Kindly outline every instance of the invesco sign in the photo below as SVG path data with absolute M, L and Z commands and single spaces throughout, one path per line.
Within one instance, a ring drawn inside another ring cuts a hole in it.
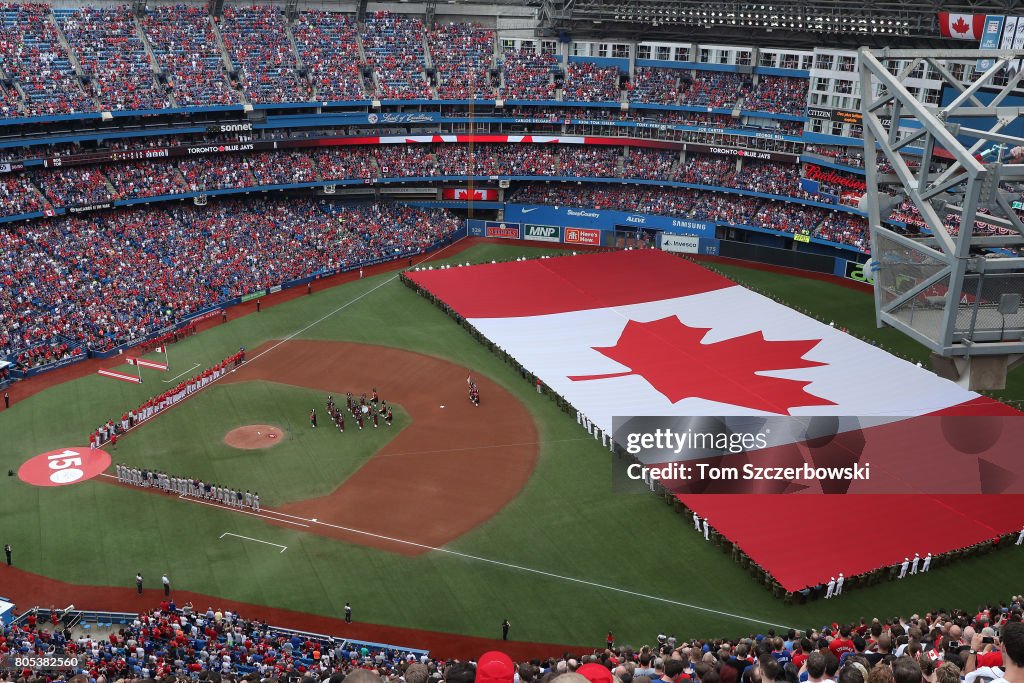
M 561 228 L 558 226 L 536 225 L 532 224 L 524 224 L 524 238 L 527 240 L 538 241 L 557 242 L 561 242 Z
M 25 462 L 18 470 L 18 477 L 26 483 L 37 486 L 48 487 L 71 485 L 94 478 L 106 470 L 111 464 L 111 457 L 106 451 L 84 447 L 76 447 L 47 452 L 36 456 Z

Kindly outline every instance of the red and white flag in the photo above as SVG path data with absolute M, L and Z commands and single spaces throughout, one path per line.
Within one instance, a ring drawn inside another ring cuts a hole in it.
M 126 364 L 164 371 L 168 370 L 168 365 L 165 363 L 134 357 L 126 357 Z
M 165 351 L 165 347 L 161 346 L 158 346 L 154 348 L 154 350 L 155 352 L 160 353 Z
M 142 383 L 142 378 L 140 377 L 131 375 L 108 369 L 98 369 L 97 374 L 130 383 Z
M 457 269 L 413 272 L 408 275 L 458 312 L 484 335 L 607 432 L 612 430 L 613 415 L 781 415 L 918 416 L 985 399 L 904 360 L 754 292 L 697 265 L 662 252 L 645 250 L 483 265 Z
M 820 513 L 826 503 L 814 492 L 876 494 L 868 504 L 879 510 L 906 504 L 932 518 L 954 510 L 988 509 L 988 499 L 1008 499 L 1018 511 L 1021 497 L 993 496 L 986 491 L 1021 493 L 1024 477 L 1017 476 L 1019 435 L 1011 420 L 973 428 L 1006 436 L 997 462 L 994 447 L 975 457 L 980 436 L 969 432 L 962 452 L 949 447 L 960 440 L 960 422 L 946 417 L 1021 415 L 1007 406 L 965 389 L 925 369 L 743 287 L 692 262 L 659 251 L 641 250 L 560 257 L 408 273 L 409 277 L 460 314 L 481 333 L 567 401 L 601 431 L 613 433 L 613 417 L 650 416 L 756 417 L 778 415 L 855 417 L 862 429 L 845 433 L 823 446 L 794 441 L 736 456 L 757 458 L 793 455 L 816 467 L 872 462 L 872 480 L 838 482 L 843 489 L 822 483 L 757 481 L 741 486 L 680 494 L 685 504 L 705 516 L 729 539 L 747 539 L 742 548 L 792 591 L 825 580 L 838 569 L 854 575 L 902 558 L 908 548 L 896 542 L 870 556 L 857 547 L 833 543 L 823 566 L 788 561 L 786 566 L 766 563 L 780 545 L 776 534 L 752 536 L 744 530 L 752 524 L 749 508 L 765 519 L 804 519 Z M 991 539 L 994 533 L 1020 529 L 1020 512 L 965 521 L 968 531 L 945 544 L 943 551 Z M 728 493 L 749 492 L 797 495 L 762 495 L 740 501 Z M 968 493 L 948 502 L 930 492 Z M 913 442 L 901 450 L 886 447 L 900 438 Z
M 984 30 L 985 14 L 963 14 L 947 12 L 938 12 L 938 19 L 939 29 L 942 37 L 963 40 L 980 41 Z

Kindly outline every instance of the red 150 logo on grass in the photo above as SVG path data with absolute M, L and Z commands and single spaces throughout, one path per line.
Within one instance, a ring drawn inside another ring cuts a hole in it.
M 37 486 L 48 487 L 70 485 L 96 477 L 111 465 L 111 457 L 106 451 L 85 447 L 74 448 L 51 451 L 34 457 L 23 464 L 18 471 L 18 477 L 26 483 Z

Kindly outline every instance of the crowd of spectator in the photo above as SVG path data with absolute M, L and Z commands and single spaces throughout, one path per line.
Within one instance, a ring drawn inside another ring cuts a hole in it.
M 136 30 L 136 26 L 129 5 L 106 7 L 54 8 L 53 12 L 70 46 L 83 70 L 90 78 L 90 85 L 104 110 L 143 110 L 164 108 L 169 105 L 166 91 L 154 80 L 153 67 L 143 42 Z
M 505 50 L 500 59 L 500 83 L 491 74 L 495 48 L 494 31 L 468 22 L 450 22 L 428 31 L 419 17 L 382 10 L 367 16 L 361 34 L 353 15 L 309 8 L 290 18 L 275 5 L 227 6 L 222 17 L 212 19 L 202 7 L 179 4 L 150 7 L 136 20 L 129 5 L 72 8 L 18 3 L 0 6 L 0 58 L 5 73 L 21 86 L 26 102 L 15 87 L 0 85 L 0 110 L 8 116 L 94 111 L 93 94 L 103 109 L 122 110 L 240 103 L 240 90 L 254 103 L 363 100 L 371 95 L 391 99 L 432 98 L 424 41 L 430 45 L 429 65 L 435 70 L 437 94 L 441 99 L 491 98 L 500 84 L 503 99 L 554 100 L 561 85 L 565 101 L 619 102 L 622 89 L 620 70 L 583 61 L 568 63 L 561 74 L 555 54 L 539 53 L 532 47 Z M 804 113 L 808 79 L 639 66 L 625 86 L 631 102 L 732 109 L 742 98 L 744 110 L 799 115 Z M 73 58 L 65 53 L 56 27 L 60 26 L 87 78 L 84 90 L 78 80 Z M 667 119 L 689 116 L 677 112 L 645 113 Z M 786 132 L 800 129 L 800 122 L 779 122 Z M 218 28 L 227 54 L 222 51 L 217 35 Z
M 554 100 L 556 96 L 556 88 L 553 78 L 553 70 L 557 64 L 556 55 L 536 52 L 532 50 L 518 49 L 505 51 L 502 57 L 502 95 L 505 100 Z
M 0 175 L 0 215 L 8 216 L 35 213 L 45 210 L 46 205 L 42 196 L 31 182 L 27 176 L 16 174 L 10 175 Z
M 681 104 L 713 108 L 725 108 L 732 109 L 739 98 L 744 97 L 750 92 L 752 86 L 749 77 L 729 72 L 695 71 L 692 76 L 688 75 L 683 78 Z
M 623 163 L 622 177 L 655 180 L 672 179 L 675 175 L 675 165 L 679 162 L 680 156 L 678 152 L 640 148 L 631 148 Z
M 105 177 L 97 167 L 83 166 L 35 172 L 33 176 L 35 183 L 41 188 L 50 204 L 55 207 L 90 205 L 108 202 L 113 199 Z
M 563 83 L 563 100 L 568 101 L 599 102 L 617 102 L 621 99 L 620 70 L 616 67 L 602 67 L 590 62 L 571 62 L 568 67 Z
M 781 77 L 760 75 L 751 92 L 745 96 L 742 106 L 744 110 L 801 116 L 805 114 L 809 80 L 804 78 Z
M 25 97 L 25 113 L 30 116 L 54 115 L 95 110 L 95 105 L 83 89 L 75 76 L 72 64 L 62 49 L 56 27 L 49 17 L 49 8 L 46 4 L 26 3 L 13 3 L 0 6 L 0 55 L 4 72 L 19 83 Z M 16 115 L 9 109 L 11 115 Z
M 474 24 L 452 22 L 438 27 L 429 33 L 431 62 L 437 73 L 437 90 L 439 99 L 469 99 L 471 95 L 483 99 L 494 99 L 494 89 L 490 73 L 494 55 L 494 31 Z
M 378 10 L 366 18 L 362 35 L 363 48 L 367 60 L 374 70 L 380 97 L 387 99 L 432 99 L 431 89 L 425 73 L 423 40 L 424 28 L 422 20 L 417 17 Z
M 222 54 L 217 44 L 208 10 L 198 5 L 161 5 L 147 9 L 140 22 L 159 65 L 166 73 L 169 88 L 178 106 L 200 106 L 236 104 L 241 100 L 232 88 L 222 60 Z
M 401 648 L 361 643 L 275 628 L 264 621 L 248 620 L 221 608 L 196 609 L 191 602 L 177 604 L 172 593 L 154 610 L 141 613 L 108 637 L 76 636 L 62 622 L 63 613 L 53 608 L 29 615 L 21 625 L 0 625 L 0 657 L 9 653 L 51 655 L 57 652 L 70 656 L 76 655 L 86 663 L 81 668 L 93 681 L 135 680 L 184 680 L 215 677 L 222 681 L 251 680 L 298 680 L 309 675 L 309 682 L 322 679 L 339 683 L 347 674 L 361 670 L 363 676 L 397 677 L 407 672 L 407 683 L 428 683 L 428 670 L 442 671 L 446 664 Z M 417 680 L 415 667 L 422 667 L 424 674 Z M 471 668 L 469 678 L 458 683 L 473 683 Z M 129 480 L 134 480 L 134 472 L 129 471 Z
M 286 153 L 262 152 L 246 155 L 200 156 L 187 158 L 168 165 L 180 171 L 191 191 L 204 191 L 240 187 L 250 187 L 282 184 L 311 182 L 317 179 L 313 155 L 295 151 Z
M 740 683 L 948 683 L 992 681 L 1014 683 L 1024 672 L 1024 596 L 972 609 L 942 608 L 922 614 L 827 623 L 820 628 L 774 630 L 734 637 L 680 639 L 664 630 L 651 637 L 651 643 L 637 646 L 617 642 L 611 630 L 599 646 L 579 655 L 569 650 L 560 656 L 517 663 L 499 651 L 482 652 L 477 661 L 439 660 L 426 653 L 277 629 L 263 622 L 247 621 L 229 611 L 210 606 L 203 612 L 188 603 L 180 607 L 169 594 L 156 609 L 143 613 L 107 638 L 75 637 L 54 608 L 30 614 L 18 624 L 4 625 L 0 634 L 0 655 L 78 656 L 83 664 L 65 678 L 81 673 L 90 680 L 241 680 L 372 683 Z
M 299 56 L 304 66 L 308 68 L 317 99 L 321 101 L 346 101 L 366 99 L 360 61 L 357 24 L 351 16 L 339 13 L 313 9 L 300 12 L 293 26 L 292 31 Z
M 677 104 L 680 96 L 679 83 L 680 70 L 676 69 L 649 67 L 636 67 L 632 78 L 627 87 L 630 103 Z
M 310 99 L 308 84 L 299 76 L 294 53 L 286 31 L 285 19 L 277 6 L 262 5 L 242 6 L 226 5 L 218 27 L 233 64 L 240 70 L 246 86 L 245 93 L 253 103 L 305 102 Z
M 424 249 L 455 231 L 459 221 L 440 210 L 424 210 L 386 204 L 335 207 L 312 200 L 276 201 L 223 201 L 203 207 L 177 205 L 59 217 L 0 229 L 0 357 L 18 358 L 25 350 L 58 339 L 99 352 L 142 338 L 201 309 L 256 290 L 323 271 L 349 267 Z
M 802 188 L 798 165 L 717 155 L 689 154 L 680 159 L 679 152 L 631 147 L 627 156 L 622 145 L 592 146 L 497 143 L 475 145 L 472 155 L 467 145 L 439 143 L 433 144 L 391 144 L 375 146 L 343 146 L 231 154 L 198 155 L 163 161 L 109 163 L 102 166 L 71 166 L 26 174 L 8 174 L 0 179 L 0 201 L 4 215 L 17 215 L 57 208 L 184 193 L 290 184 L 382 178 L 454 176 L 558 176 L 666 180 L 707 186 L 748 190 L 770 195 L 834 203 L 833 193 L 839 190 L 825 183 L 816 194 Z M 896 211 L 893 219 L 915 224 L 921 222 L 908 214 L 913 210 L 909 205 Z M 42 196 L 32 181 L 44 192 Z
M 103 165 L 101 169 L 114 189 L 118 199 L 141 198 L 181 194 L 189 191 L 189 186 L 180 173 L 165 163 L 143 162 L 133 162 L 131 163 L 118 163 Z

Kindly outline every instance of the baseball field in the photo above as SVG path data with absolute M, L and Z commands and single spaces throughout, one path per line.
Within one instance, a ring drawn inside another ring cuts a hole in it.
M 245 346 L 250 360 L 238 371 L 126 436 L 110 452 L 112 461 L 259 492 L 265 511 L 255 515 L 119 484 L 104 475 L 75 485 L 39 488 L 5 476 L 0 485 L 0 541 L 12 544 L 18 570 L 82 586 L 78 606 L 102 609 L 103 586 L 134 592 L 136 571 L 155 589 L 166 572 L 176 591 L 335 618 L 350 601 L 356 622 L 350 635 L 370 634 L 372 624 L 494 639 L 508 617 L 513 640 L 597 646 L 611 629 L 619 642 L 650 642 L 660 630 L 682 637 L 764 632 L 770 628 L 818 626 L 842 618 L 928 611 L 937 595 L 961 606 L 1002 599 L 1019 589 L 1021 547 L 946 566 L 914 579 L 850 592 L 838 600 L 786 607 L 655 496 L 612 494 L 610 454 L 565 413 L 435 306 L 386 271 L 233 318 L 170 346 L 168 372 L 143 370 L 144 384 L 133 385 L 90 374 L 13 402 L 0 416 L 0 466 L 6 473 L 41 452 L 84 446 L 95 427 L 171 386 L 175 375 L 210 366 Z M 915 359 L 926 354 L 892 331 L 874 330 L 871 295 L 836 284 L 728 264 L 714 264 L 727 275 Z M 806 524 L 809 552 L 838 533 L 889 533 L 909 520 L 886 519 L 885 510 L 860 510 L 852 497 L 830 496 L 816 519 L 763 520 L 768 534 L 772 524 Z M 327 396 L 370 393 L 375 388 L 395 409 L 394 425 L 336 430 L 323 411 Z M 431 264 L 477 262 L 547 253 L 528 246 L 479 242 L 431 257 Z M 240 448 L 224 441 L 238 427 L 261 433 L 266 425 L 278 435 L 268 447 Z M 0 593 L 47 606 L 46 584 L 16 586 L 0 572 Z M 476 408 L 465 398 L 468 374 L 481 386 L 482 404 Z M 1024 399 L 1024 380 L 1016 373 L 1003 397 Z M 137 610 L 153 606 L 155 592 L 138 597 Z M 314 407 L 321 417 L 315 430 L 308 419 Z

